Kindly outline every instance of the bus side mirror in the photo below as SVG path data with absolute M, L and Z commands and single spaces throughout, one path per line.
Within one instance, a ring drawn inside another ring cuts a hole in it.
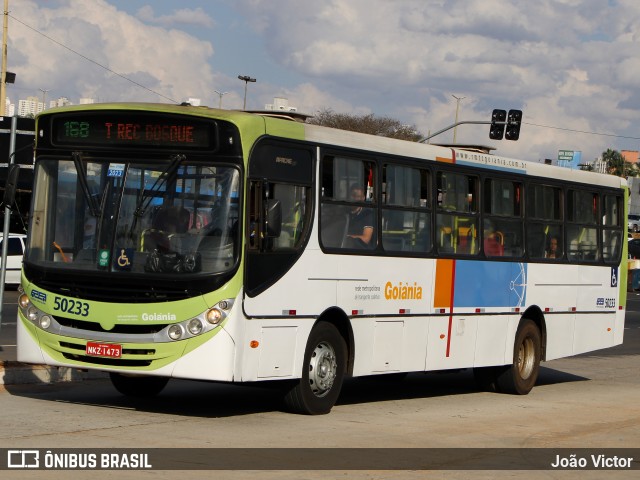
M 8 169 L 7 178 L 5 186 L 3 201 L 4 206 L 11 208 L 15 201 L 15 196 L 20 168 L 20 164 L 11 164 Z
M 282 212 L 281 201 L 274 199 L 268 199 L 266 202 L 266 215 L 265 236 L 268 238 L 276 238 L 280 236 L 282 228 Z

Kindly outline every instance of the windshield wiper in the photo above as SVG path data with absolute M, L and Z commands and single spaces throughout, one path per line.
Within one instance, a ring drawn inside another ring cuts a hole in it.
M 143 216 L 146 210 L 153 199 L 152 194 L 160 189 L 160 187 L 176 174 L 178 168 L 181 162 L 185 160 L 186 156 L 182 154 L 177 154 L 170 157 L 172 161 L 162 173 L 158 177 L 154 183 L 148 191 L 145 191 L 143 186 L 141 197 L 134 211 L 134 216 L 137 218 Z
M 92 216 L 97 217 L 99 216 L 99 208 L 96 202 L 96 200 L 91 194 L 88 184 L 85 169 L 84 171 L 82 160 L 82 152 L 73 152 L 72 155 L 73 160 L 77 173 L 81 188 L 85 196 L 88 206 L 90 212 Z

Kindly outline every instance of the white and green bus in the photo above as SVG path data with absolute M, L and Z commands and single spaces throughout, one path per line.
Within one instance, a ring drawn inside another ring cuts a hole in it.
M 18 315 L 18 361 L 106 371 L 118 391 L 127 395 L 157 395 L 171 378 L 232 382 L 280 381 L 287 408 L 298 413 L 319 414 L 330 412 L 347 377 L 472 368 L 482 388 L 527 395 L 536 382 L 540 362 L 618 345 L 622 342 L 626 299 L 626 182 L 618 177 L 566 169 L 465 150 L 404 141 L 326 128 L 268 115 L 188 106 L 149 104 L 98 104 L 49 110 L 38 116 L 34 185 Z

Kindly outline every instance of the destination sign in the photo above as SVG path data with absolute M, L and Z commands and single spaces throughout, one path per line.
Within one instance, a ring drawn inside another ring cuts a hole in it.
M 123 111 L 121 112 L 99 112 L 64 114 L 52 117 L 52 144 L 59 145 L 92 146 L 96 147 L 175 148 L 210 150 L 216 147 L 215 123 L 195 118 Z

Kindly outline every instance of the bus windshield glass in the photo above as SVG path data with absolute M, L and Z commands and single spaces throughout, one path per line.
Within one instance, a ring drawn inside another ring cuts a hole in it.
M 225 273 L 235 267 L 239 250 L 238 210 L 240 175 L 238 168 L 232 165 L 187 162 L 182 154 L 156 161 L 83 159 L 78 153 L 72 159 L 41 159 L 36 165 L 30 241 L 26 261 L 35 266 L 125 275 L 137 274 L 191 277 L 197 275 Z

